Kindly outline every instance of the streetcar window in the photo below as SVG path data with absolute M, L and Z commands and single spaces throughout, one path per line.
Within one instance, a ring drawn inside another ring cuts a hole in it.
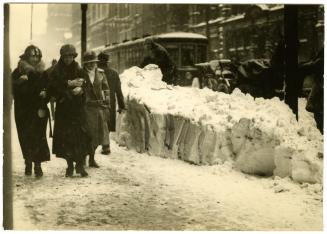
M 195 57 L 194 56 L 195 52 L 194 45 L 183 45 L 181 51 L 181 56 L 182 66 L 193 66 L 195 61 L 194 60 Z
M 167 48 L 166 48 L 169 54 L 169 55 L 173 61 L 176 65 L 179 65 L 179 58 L 178 60 L 179 56 L 178 57 L 179 53 L 178 47 L 169 47 Z
M 206 58 L 207 49 L 205 45 L 198 45 L 197 48 L 197 61 L 195 62 L 200 63 L 206 62 L 207 59 Z

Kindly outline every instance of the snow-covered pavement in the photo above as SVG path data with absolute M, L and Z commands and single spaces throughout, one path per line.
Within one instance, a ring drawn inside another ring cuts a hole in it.
M 287 179 L 278 179 L 257 177 L 243 174 L 235 170 L 229 164 L 210 166 L 201 166 L 191 165 L 181 161 L 140 154 L 133 151 L 128 151 L 112 142 L 112 154 L 108 156 L 97 154 L 96 159 L 101 166 L 99 169 L 87 168 L 90 176 L 86 178 L 75 177 L 71 178 L 64 178 L 66 165 L 65 161 L 52 156 L 51 161 L 43 164 L 44 178 L 24 177 L 24 167 L 16 132 L 14 121 L 12 132 L 14 208 L 14 230 L 29 230 L 33 229 L 44 230 L 163 230 L 323 230 L 323 220 L 322 185 L 297 184 Z

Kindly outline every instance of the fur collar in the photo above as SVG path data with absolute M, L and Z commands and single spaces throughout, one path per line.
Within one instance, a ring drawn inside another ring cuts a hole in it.
M 45 65 L 43 61 L 41 60 L 37 65 L 33 66 L 26 61 L 27 60 L 21 59 L 18 63 L 18 68 L 21 74 L 27 74 L 31 72 L 36 72 L 40 73 L 44 71 L 45 69 Z

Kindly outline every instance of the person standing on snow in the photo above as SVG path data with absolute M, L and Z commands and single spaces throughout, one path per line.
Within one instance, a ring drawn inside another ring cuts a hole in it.
M 85 94 L 85 81 L 83 78 L 83 71 L 77 62 L 74 60 L 77 56 L 75 46 L 67 44 L 60 48 L 60 58 L 58 62 L 50 73 L 50 80 L 48 88 L 50 96 L 55 98 L 56 102 L 55 119 L 53 139 L 53 146 L 52 151 L 58 158 L 64 158 L 67 162 L 66 177 L 69 177 L 73 176 L 74 170 L 74 163 L 76 163 L 75 168 L 77 173 L 81 174 L 82 178 L 88 176 L 88 173 L 85 171 L 83 163 L 85 158 L 90 151 L 91 145 L 91 140 L 86 131 L 86 127 L 85 114 L 84 110 L 86 97 Z
M 108 64 L 109 59 L 109 55 L 103 52 L 101 52 L 98 56 L 98 67 L 104 70 L 109 87 L 110 103 L 109 114 L 109 118 L 107 124 L 109 129 L 109 133 L 111 132 L 115 132 L 116 128 L 116 99 L 118 102 L 118 112 L 121 113 L 125 108 L 125 106 L 123 94 L 121 88 L 121 84 L 120 79 L 118 74 L 115 70 L 110 68 Z M 110 138 L 109 140 L 109 144 L 107 145 L 102 145 L 102 154 L 110 154 Z
M 146 54 L 146 55 L 140 66 L 142 68 L 149 64 L 154 64 L 158 65 L 163 75 L 162 80 L 168 84 L 173 84 L 176 78 L 176 68 L 174 63 L 170 57 L 168 52 L 164 47 L 159 44 L 154 42 L 152 38 L 147 38 L 144 42 L 144 47 Z
M 34 45 L 30 45 L 25 50 L 24 54 L 20 56 L 20 60 L 18 63 L 18 67 L 13 71 L 12 76 L 14 104 L 15 119 L 19 141 L 25 162 L 25 175 L 30 176 L 32 173 L 32 163 L 34 163 L 34 172 L 36 177 L 43 177 L 43 172 L 41 166 L 42 162 L 50 160 L 50 153 L 46 137 L 47 120 L 48 120 L 49 111 L 47 107 L 48 98 L 46 90 L 47 80 L 45 75 L 44 77 L 44 64 L 41 59 L 42 57 L 42 53 L 40 49 Z
M 109 112 L 109 87 L 107 81 L 106 76 L 103 70 L 97 67 L 98 60 L 95 52 L 91 51 L 86 51 L 83 57 L 83 76 L 86 81 L 86 87 L 85 91 L 86 99 L 85 114 L 86 112 L 87 131 L 92 139 L 92 147 L 90 153 L 89 166 L 97 168 L 99 167 L 94 158 L 96 148 L 100 145 L 109 145 L 109 135 L 107 123 Z

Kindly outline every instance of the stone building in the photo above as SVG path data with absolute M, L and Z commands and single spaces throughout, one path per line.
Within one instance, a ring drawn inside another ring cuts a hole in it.
M 175 31 L 188 31 L 206 35 L 209 39 L 208 59 L 231 58 L 242 60 L 254 58 L 269 58 L 277 44 L 281 39 L 283 34 L 284 14 L 284 5 L 275 4 L 236 5 L 228 4 L 112 4 L 88 4 L 87 18 L 88 26 L 87 32 L 88 48 L 96 48 L 146 36 Z M 323 39 L 324 11 L 323 5 L 301 5 L 299 9 L 298 21 L 299 41 L 299 61 L 308 60 L 318 50 Z M 80 3 L 72 6 L 73 15 L 72 30 L 73 35 L 72 40 L 76 46 L 80 48 Z

